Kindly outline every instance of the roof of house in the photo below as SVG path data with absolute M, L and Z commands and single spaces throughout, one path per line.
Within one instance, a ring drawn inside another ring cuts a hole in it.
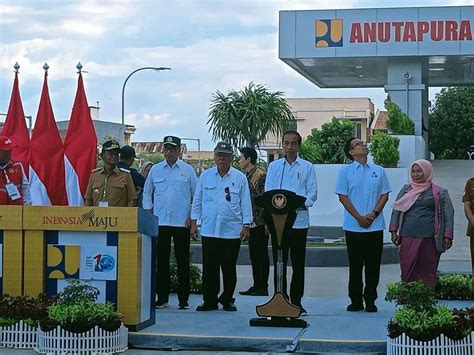
M 387 130 L 387 123 L 388 115 L 387 111 L 383 111 L 377 110 L 374 120 L 371 125 L 371 128 L 375 130 Z
M 132 142 L 131 145 L 136 151 L 136 153 L 142 153 L 140 152 L 151 153 L 155 153 L 160 152 L 160 154 L 163 150 L 163 142 Z M 180 151 L 180 155 L 181 155 L 187 151 L 187 149 L 186 144 L 181 144 Z

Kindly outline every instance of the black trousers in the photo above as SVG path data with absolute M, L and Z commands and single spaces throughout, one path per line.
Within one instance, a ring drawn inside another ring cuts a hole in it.
M 383 231 L 378 231 L 362 233 L 357 232 L 345 231 L 346 240 L 349 262 L 349 297 L 354 304 L 362 304 L 363 298 L 366 304 L 374 303 L 377 298 L 377 287 L 379 282 L 380 272 L 380 267 L 383 248 Z M 364 288 L 362 274 L 365 267 L 365 286 Z
M 304 292 L 305 270 L 305 266 L 306 244 L 308 229 L 292 229 L 289 238 L 289 242 L 286 247 L 282 249 L 283 255 L 283 293 L 287 295 L 287 267 L 288 257 L 290 254 L 293 273 L 290 286 L 290 299 L 291 303 L 297 306 L 301 306 L 301 302 Z M 278 243 L 276 237 L 272 235 L 272 249 L 274 265 L 274 285 L 276 291 L 277 289 L 277 272 L 278 248 Z
M 268 253 L 268 235 L 265 234 L 265 225 L 250 228 L 249 247 L 249 252 L 252 266 L 253 280 L 253 287 L 258 290 L 267 289 L 268 287 L 269 267 L 270 265 Z
M 241 243 L 240 239 L 229 239 L 209 237 L 202 236 L 203 270 L 203 302 L 212 306 L 217 305 L 219 301 L 222 304 L 227 304 L 236 301 L 233 297 L 237 281 L 236 265 Z M 218 296 L 220 289 L 220 271 L 222 271 L 223 281 L 223 292 Z
M 170 279 L 170 264 L 171 238 L 173 238 L 174 249 L 177 265 L 178 287 L 178 295 L 179 303 L 184 303 L 188 302 L 190 290 L 190 237 L 188 228 L 182 227 L 159 226 L 159 235 L 157 239 L 157 267 L 156 280 L 158 300 L 157 303 L 163 303 L 168 302 L 169 298 L 171 280 Z

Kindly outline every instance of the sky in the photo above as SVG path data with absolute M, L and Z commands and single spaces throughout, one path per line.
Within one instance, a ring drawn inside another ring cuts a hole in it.
M 280 10 L 307 10 L 387 7 L 387 1 L 351 0 L 275 1 L 265 0 L 194 1 L 152 0 L 80 0 L 42 0 L 22 1 L 0 0 L 0 113 L 7 113 L 14 76 L 13 64 L 20 63 L 20 88 L 25 114 L 35 120 L 44 76 L 43 66 L 46 61 L 50 67 L 48 78 L 51 99 L 56 121 L 69 120 L 77 86 L 77 61 L 82 62 L 85 87 L 89 105 L 100 105 L 100 120 L 121 123 L 121 93 L 125 78 L 135 69 L 148 66 L 157 67 L 172 67 L 170 71 L 145 70 L 136 73 L 128 81 L 125 92 L 125 123 L 135 125 L 137 129 L 131 141 L 160 141 L 168 134 L 201 140 L 201 149 L 210 150 L 214 145 L 209 128 L 206 124 L 212 95 L 218 90 L 225 93 L 233 89 L 239 90 L 252 81 L 266 86 L 273 91 L 283 91 L 286 97 L 369 97 L 378 109 L 383 109 L 384 89 L 320 89 L 278 59 L 278 16 Z M 474 0 L 420 0 L 416 1 L 392 0 L 389 7 L 464 5 L 474 5 Z M 197 149 L 197 141 L 187 141 L 188 149 Z M 431 100 L 438 90 L 432 88 L 430 95 Z

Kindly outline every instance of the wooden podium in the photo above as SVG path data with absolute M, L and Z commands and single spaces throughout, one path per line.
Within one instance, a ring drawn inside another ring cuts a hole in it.
M 100 289 L 99 302 L 111 301 L 117 305 L 117 309 L 123 316 L 124 323 L 132 330 L 139 330 L 155 323 L 155 255 L 154 238 L 158 233 L 158 224 L 156 216 L 137 208 L 98 207 L 31 206 L 23 206 L 24 248 L 24 266 L 23 291 L 25 295 L 35 296 L 42 292 L 52 295 L 60 291 L 67 283 L 67 278 L 77 278 L 90 281 L 91 285 Z
M 283 265 L 282 250 L 288 245 L 291 231 L 297 215 L 296 210 L 303 207 L 306 198 L 298 195 L 291 191 L 280 189 L 268 191 L 260 195 L 255 198 L 255 203 L 259 206 L 264 208 L 264 216 L 265 222 L 272 236 L 276 237 L 277 245 L 276 245 L 278 257 L 276 264 L 276 273 L 277 283 L 275 292 L 271 299 L 266 303 L 256 307 L 256 312 L 259 318 L 250 319 L 249 324 L 253 326 L 290 327 L 307 328 L 307 322 L 299 318 L 301 314 L 301 310 L 298 306 L 291 304 L 283 289 Z

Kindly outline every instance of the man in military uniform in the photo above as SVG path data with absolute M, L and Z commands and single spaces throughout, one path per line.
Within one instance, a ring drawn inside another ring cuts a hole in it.
M 464 204 L 465 215 L 468 220 L 468 224 L 466 236 L 470 237 L 471 266 L 472 268 L 472 278 L 471 291 L 474 296 L 474 177 L 469 179 L 466 183 L 465 189 L 462 200 Z
M 93 170 L 90 177 L 86 192 L 85 201 L 85 206 L 116 207 L 131 207 L 135 206 L 137 195 L 129 170 L 117 167 L 120 151 L 120 146 L 116 140 L 109 140 L 102 145 L 101 157 L 104 163 L 104 167 Z
M 24 169 L 21 163 L 11 160 L 12 150 L 15 146 L 9 138 L 5 136 L 0 136 L 0 205 L 31 205 L 31 200 L 28 180 L 25 174 Z

